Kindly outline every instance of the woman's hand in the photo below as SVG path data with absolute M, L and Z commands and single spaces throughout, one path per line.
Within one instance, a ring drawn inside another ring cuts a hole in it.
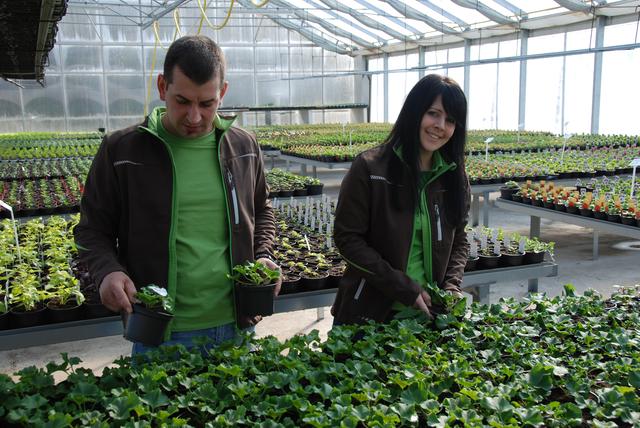
M 414 307 L 422 311 L 426 314 L 429 319 L 434 319 L 428 307 L 431 306 L 431 299 L 428 293 L 423 289 L 418 296 L 414 304 Z

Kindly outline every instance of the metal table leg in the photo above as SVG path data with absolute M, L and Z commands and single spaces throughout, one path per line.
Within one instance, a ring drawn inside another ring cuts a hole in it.
M 473 194 L 472 196 L 471 207 L 471 223 L 473 227 L 477 226 L 479 223 L 479 194 Z
M 313 169 L 313 177 L 316 178 L 317 178 L 317 168 L 314 164 Z
M 485 227 L 489 227 L 489 212 L 490 192 L 486 191 L 482 193 L 483 197 L 483 224 Z
M 530 232 L 529 234 L 530 238 L 536 237 L 540 237 L 540 217 L 535 216 L 531 216 L 530 219 Z
M 301 167 L 300 169 L 301 175 L 306 176 L 307 174 L 307 165 L 303 163 L 300 163 Z
M 595 230 L 593 230 L 593 243 L 592 256 L 593 260 L 597 260 L 599 256 L 599 231 Z
M 323 307 L 318 307 L 317 310 L 317 319 L 318 321 L 323 319 L 325 318 L 325 314 L 324 312 L 325 308 Z

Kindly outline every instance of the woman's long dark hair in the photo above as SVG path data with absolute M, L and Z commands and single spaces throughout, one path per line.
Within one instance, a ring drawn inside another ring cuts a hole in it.
M 423 116 L 432 105 L 437 97 L 441 95 L 442 103 L 448 117 L 454 119 L 456 124 L 454 132 L 450 140 L 440 148 L 439 152 L 447 163 L 456 162 L 457 168 L 446 173 L 445 198 L 446 211 L 445 220 L 454 225 L 459 224 L 466 215 L 466 187 L 467 179 L 465 169 L 465 153 L 467 109 L 467 100 L 460 86 L 452 78 L 435 74 L 431 74 L 420 79 L 408 94 L 397 119 L 385 142 L 394 148 L 401 147 L 404 164 L 399 161 L 391 165 L 392 173 L 399 176 L 402 169 L 408 166 L 417 186 L 420 174 L 419 162 L 420 144 L 420 127 Z

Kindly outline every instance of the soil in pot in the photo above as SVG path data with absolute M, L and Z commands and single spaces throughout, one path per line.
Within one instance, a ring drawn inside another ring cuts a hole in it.
M 479 257 L 477 256 L 474 258 L 469 257 L 467 260 L 467 262 L 464 269 L 465 272 L 470 272 L 476 270 L 477 266 L 477 261 L 478 263 Z
M 10 316 L 10 320 L 9 321 L 11 328 L 25 328 L 44 324 L 48 321 L 46 308 L 44 305 L 40 305 L 31 311 L 20 310 L 20 308 L 16 307 L 11 308 L 9 312 Z
M 75 321 L 82 319 L 83 315 L 82 306 L 78 304 L 75 300 L 63 305 L 61 305 L 54 301 L 47 302 L 47 307 L 49 314 L 49 319 L 51 323 L 57 323 Z
M 541 263 L 544 261 L 544 256 L 545 252 L 526 252 L 524 255 L 522 263 L 523 265 Z
M 235 302 L 238 313 L 249 316 L 259 315 L 264 316 L 272 315 L 274 311 L 273 291 L 276 284 L 262 285 L 258 286 L 252 285 L 246 285 L 239 283 L 235 283 L 234 288 Z
M 478 269 L 493 269 L 498 267 L 500 263 L 501 255 L 492 255 L 486 256 L 488 255 L 479 254 L 479 260 L 477 266 Z
M 158 346 L 163 342 L 166 329 L 173 316 L 173 315 L 163 312 L 154 311 L 139 304 L 133 304 L 133 313 L 127 314 L 123 312 L 124 338 L 132 342 L 140 342 L 148 346 Z
M 518 266 L 522 264 L 523 260 L 524 254 L 520 253 L 502 253 L 501 260 L 500 258 L 501 264 L 501 265 L 507 267 L 514 266 Z

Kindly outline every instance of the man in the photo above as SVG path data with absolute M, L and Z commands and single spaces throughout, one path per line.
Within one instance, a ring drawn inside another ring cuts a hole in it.
M 203 36 L 186 36 L 175 41 L 167 52 L 163 71 L 157 81 L 160 98 L 167 106 L 157 108 L 140 124 L 107 135 L 100 146 L 88 175 L 81 205 L 81 219 L 74 232 L 81 258 L 88 263 L 90 272 L 99 289 L 103 304 L 113 311 L 131 312 L 137 288 L 153 283 L 167 289 L 175 304 L 175 312 L 166 344 L 181 343 L 188 347 L 193 346 L 192 337 L 206 336 L 218 343 L 235 337 L 236 327 L 254 326 L 260 319 L 249 314 L 235 314 L 232 283 L 226 276 L 234 265 L 254 260 L 277 270 L 277 266 L 271 259 L 271 248 L 275 234 L 275 222 L 268 195 L 261 154 L 254 137 L 245 131 L 231 126 L 234 119 L 220 116 L 217 111 L 228 88 L 222 51 L 212 40 Z M 134 343 L 133 354 L 147 351 L 143 344 Z

